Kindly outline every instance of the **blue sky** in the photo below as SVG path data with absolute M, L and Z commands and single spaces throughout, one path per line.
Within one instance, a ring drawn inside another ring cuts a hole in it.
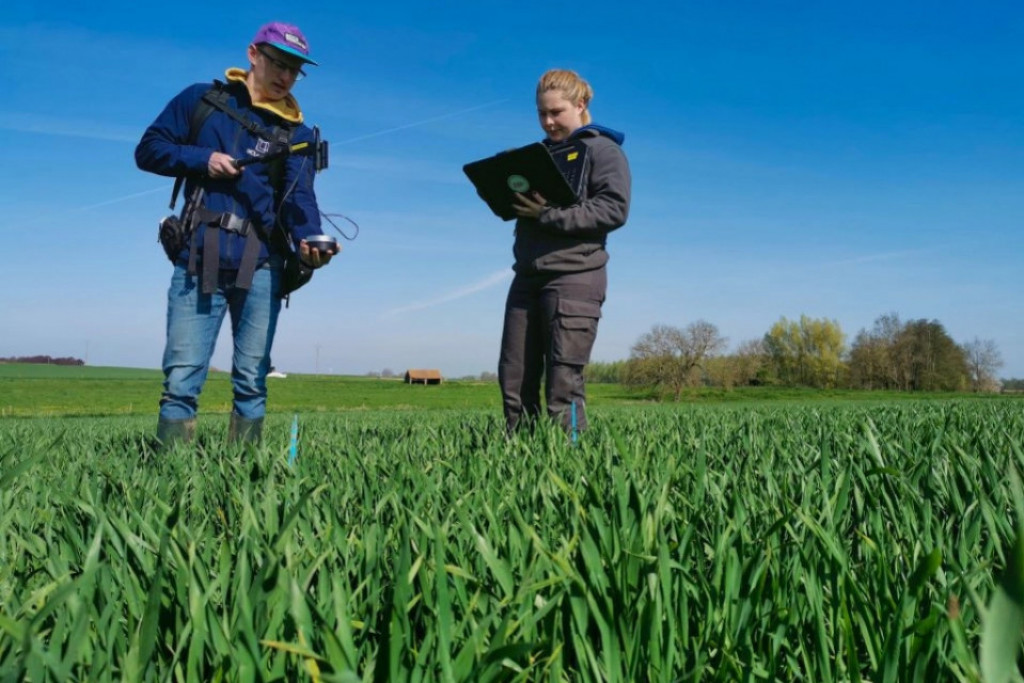
M 332 143 L 331 167 L 316 179 L 322 209 L 354 218 L 362 232 L 282 313 L 273 363 L 285 371 L 350 373 L 435 366 L 451 377 L 495 370 L 511 262 L 512 226 L 492 216 L 461 172 L 463 163 L 541 138 L 532 98 L 536 80 L 547 67 L 575 68 L 592 83 L 594 121 L 624 131 L 634 184 L 631 220 L 609 238 L 609 291 L 593 359 L 625 359 L 633 342 L 656 323 L 681 326 L 702 318 L 716 325 L 732 346 L 762 336 L 781 316 L 835 319 L 851 340 L 883 313 L 940 321 L 955 340 L 993 339 L 1006 362 L 999 375 L 1024 377 L 1024 307 L 1021 303 L 1024 199 L 1024 5 L 1012 2 L 647 2 L 474 2 L 308 3 L 201 3 L 185 0 L 168 5 L 117 1 L 94 6 L 75 2 L 17 3 L 0 18 L 0 80 L 7 86 L 0 112 L 2 234 L 0 356 L 44 354 L 85 358 L 90 364 L 159 367 L 170 267 L 155 240 L 172 183 L 134 168 L 133 146 L 167 100 L 187 85 L 220 77 L 228 66 L 245 66 L 245 47 L 261 23 L 275 18 L 302 26 L 320 64 L 294 91 L 308 117 Z M 226 324 L 213 365 L 230 367 Z

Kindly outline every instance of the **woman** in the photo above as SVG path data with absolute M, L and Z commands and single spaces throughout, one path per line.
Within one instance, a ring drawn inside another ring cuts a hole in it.
M 567 207 L 550 206 L 537 192 L 516 195 L 515 275 L 507 298 L 499 366 L 499 377 L 507 426 L 513 432 L 523 420 L 540 416 L 540 384 L 544 376 L 547 413 L 568 431 L 586 428 L 583 370 L 590 357 L 606 292 L 607 234 L 625 224 L 629 211 L 631 179 L 627 161 L 621 147 L 624 134 L 591 123 L 589 108 L 593 95 L 590 85 L 571 70 L 550 70 L 542 76 L 535 91 L 539 122 L 547 137 L 543 142 L 551 147 L 572 141 L 586 146 L 585 176 L 577 203 Z

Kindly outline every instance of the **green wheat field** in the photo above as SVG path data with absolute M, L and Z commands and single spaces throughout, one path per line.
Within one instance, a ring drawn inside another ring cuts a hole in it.
M 210 380 L 196 444 L 157 455 L 152 446 L 160 373 L 112 369 L 0 367 L 0 681 L 1022 681 L 1018 668 L 1024 622 L 1024 492 L 1024 400 L 1019 398 L 921 397 L 738 392 L 728 397 L 694 395 L 681 404 L 652 404 L 613 385 L 593 387 L 590 429 L 574 443 L 552 427 L 506 439 L 496 386 L 471 382 L 425 387 L 360 378 L 298 377 L 272 383 L 264 443 L 256 449 L 225 444 L 229 385 L 223 376 Z

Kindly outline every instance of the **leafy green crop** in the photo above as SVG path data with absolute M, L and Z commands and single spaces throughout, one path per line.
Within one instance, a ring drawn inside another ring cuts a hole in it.
M 196 445 L 157 456 L 151 448 L 152 418 L 0 420 L 0 680 L 293 681 L 569 680 L 574 681 L 981 681 L 980 651 L 989 601 L 1002 595 L 1018 606 L 1020 474 L 1024 471 L 1024 405 L 1017 401 L 950 401 L 853 406 L 693 407 L 677 410 L 610 407 L 592 411 L 592 427 L 575 447 L 551 427 L 507 440 L 498 414 L 473 411 L 414 411 L 300 415 L 298 460 L 288 466 L 290 414 L 269 416 L 264 446 L 250 450 L 226 445 L 224 420 L 202 422 Z M 1022 638 L 991 629 L 985 645 L 991 669 L 1014 679 Z

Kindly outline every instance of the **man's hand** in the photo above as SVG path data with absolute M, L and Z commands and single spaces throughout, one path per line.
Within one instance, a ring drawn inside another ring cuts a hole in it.
M 208 174 L 210 178 L 229 178 L 238 176 L 242 171 L 234 166 L 234 159 L 230 156 L 221 152 L 213 152 L 210 157 L 208 163 Z
M 310 248 L 306 240 L 301 240 L 299 248 L 299 257 L 302 262 L 313 269 L 317 269 L 326 265 L 330 262 L 335 253 L 331 251 L 322 251 L 316 248 Z M 340 251 L 340 244 L 338 248 Z
M 528 194 L 520 193 L 516 193 L 516 197 L 513 203 L 513 208 L 517 215 L 521 217 L 536 219 L 548 207 L 547 200 L 535 191 Z

